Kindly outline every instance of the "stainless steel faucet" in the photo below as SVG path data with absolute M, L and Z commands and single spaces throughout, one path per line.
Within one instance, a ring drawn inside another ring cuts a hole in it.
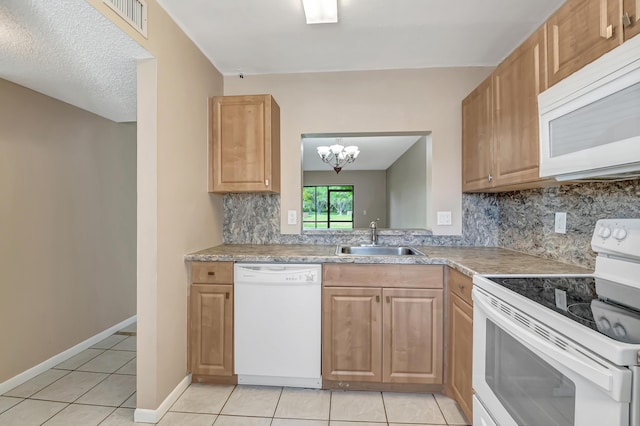
M 376 220 L 371 221 L 369 226 L 371 230 L 371 244 L 376 246 L 378 238 L 377 231 L 377 222 L 381 219 L 377 218 Z

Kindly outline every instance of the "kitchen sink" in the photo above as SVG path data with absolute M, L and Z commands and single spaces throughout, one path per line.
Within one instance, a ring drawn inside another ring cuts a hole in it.
M 354 246 L 346 246 L 338 245 L 336 251 L 336 255 L 348 255 L 371 256 L 424 256 L 424 253 L 412 247 L 402 246 L 376 246 L 372 245 Z

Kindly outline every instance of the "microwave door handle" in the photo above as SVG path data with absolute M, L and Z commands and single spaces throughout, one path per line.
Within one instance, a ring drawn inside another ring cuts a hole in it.
M 614 376 L 611 370 L 585 357 L 579 357 L 558 348 L 553 344 L 538 336 L 525 327 L 517 325 L 516 321 L 507 317 L 499 311 L 493 308 L 487 303 L 483 297 L 474 298 L 474 305 L 491 314 L 489 318 L 501 328 L 509 333 L 516 338 L 519 342 L 544 359 L 550 357 L 559 361 L 568 369 L 573 371 L 601 388 L 611 394 L 613 387 Z M 526 333 L 526 337 L 522 336 Z

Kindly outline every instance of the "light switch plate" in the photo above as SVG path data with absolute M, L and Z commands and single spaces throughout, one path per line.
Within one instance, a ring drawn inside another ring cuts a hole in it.
M 295 210 L 288 210 L 288 225 L 296 225 L 297 223 L 297 211 Z
M 559 233 L 566 234 L 566 229 L 567 213 L 565 212 L 556 212 L 555 215 L 555 226 L 554 228 L 556 233 Z
M 438 211 L 437 214 L 437 225 L 452 225 L 452 215 L 451 211 Z

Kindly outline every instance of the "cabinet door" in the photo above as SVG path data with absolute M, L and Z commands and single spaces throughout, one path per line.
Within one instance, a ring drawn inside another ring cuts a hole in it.
M 347 288 L 325 287 L 323 291 L 323 314 L 322 325 L 323 340 L 322 375 L 325 380 L 336 380 L 370 382 L 381 382 L 381 338 L 382 334 L 381 315 L 381 288 Z
M 492 77 L 490 76 L 467 97 L 462 101 L 462 165 L 463 191 L 474 191 L 491 188 L 492 184 L 491 169 L 492 165 L 493 125 L 492 90 Z
M 383 315 L 383 382 L 394 383 L 443 384 L 443 331 L 442 314 L 443 294 L 442 290 L 420 289 L 383 289 L 384 302 Z
M 494 186 L 501 186 L 525 183 L 539 180 L 539 123 L 537 97 L 540 92 L 546 90 L 545 49 L 544 27 L 535 33 L 509 56 L 497 69 L 494 74 L 495 133 L 494 146 Z
M 449 357 L 448 361 L 449 369 L 449 385 L 450 391 L 453 397 L 459 404 L 468 419 L 472 419 L 472 344 L 473 314 L 471 306 L 466 303 L 451 291 L 449 304 L 450 314 Z
M 229 376 L 233 375 L 233 285 L 212 285 L 192 284 L 190 292 L 190 341 L 191 371 L 193 375 Z
M 620 0 L 568 0 L 547 20 L 548 42 L 548 70 L 549 86 L 553 85 L 622 43 L 623 39 L 623 32 L 621 27 Z
M 251 96 L 233 96 L 215 97 L 211 99 L 212 128 L 210 158 L 210 192 L 279 192 L 279 108 L 270 95 L 253 95 Z
M 624 39 L 627 40 L 631 38 L 640 33 L 640 22 L 638 22 L 639 15 L 640 11 L 640 0 L 624 0 L 622 14 L 629 20 L 623 19 L 624 31 Z

